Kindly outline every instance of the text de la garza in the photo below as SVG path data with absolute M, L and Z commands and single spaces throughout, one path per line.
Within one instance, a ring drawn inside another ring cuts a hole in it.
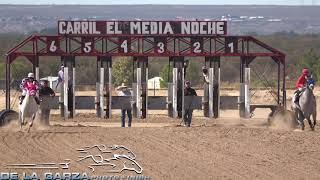
M 42 174 L 43 176 L 40 175 L 35 172 L 31 173 L 27 173 L 23 172 L 22 174 L 18 174 L 17 172 L 1 172 L 0 175 L 0 180 L 43 180 L 41 179 L 48 180 L 90 180 L 90 176 L 86 173 L 72 172 L 74 173 L 55 173 L 47 172 Z

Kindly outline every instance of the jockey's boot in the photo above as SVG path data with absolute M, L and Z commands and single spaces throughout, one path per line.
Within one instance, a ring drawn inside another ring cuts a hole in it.
M 19 99 L 19 104 L 21 105 L 25 97 L 26 96 L 20 96 Z

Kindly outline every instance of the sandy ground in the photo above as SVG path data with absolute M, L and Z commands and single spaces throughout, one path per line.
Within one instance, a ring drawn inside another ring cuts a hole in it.
M 149 176 L 153 179 L 254 179 L 320 179 L 320 127 L 316 126 L 316 131 L 311 131 L 306 122 L 306 131 L 294 130 L 286 130 L 281 127 L 268 127 L 266 117 L 269 112 L 265 110 L 256 111 L 253 119 L 239 119 L 237 111 L 221 111 L 221 118 L 215 120 L 202 117 L 202 111 L 195 111 L 192 126 L 189 128 L 181 126 L 181 119 L 172 119 L 165 116 L 166 112 L 154 112 L 144 120 L 133 118 L 133 128 L 120 128 L 119 110 L 115 110 L 112 119 L 100 119 L 89 113 L 79 114 L 73 119 L 62 120 L 58 115 L 51 115 L 50 126 L 43 126 L 37 121 L 29 134 L 26 127 L 19 131 L 18 122 L 14 121 L 4 127 L 0 127 L 0 172 L 36 172 L 40 174 L 47 171 L 52 172 L 86 172 L 91 175 L 138 175 L 137 173 L 126 170 L 120 173 L 109 173 L 110 166 L 96 166 L 94 173 L 88 166 L 94 162 L 89 159 L 82 161 L 78 161 L 81 155 L 77 149 L 95 145 L 124 145 L 133 151 L 136 156 L 135 160 L 143 169 L 141 175 Z M 25 164 L 56 163 L 64 163 L 67 158 L 70 163 L 68 169 L 41 169 L 16 169 L 7 165 L 20 163 Z M 117 167 L 121 167 L 125 161 L 121 160 Z M 131 167 L 130 162 L 125 163 Z
M 181 120 L 168 118 L 162 115 L 152 115 L 146 120 L 134 119 L 133 128 L 120 128 L 119 117 L 115 115 L 113 119 L 99 119 L 90 114 L 78 115 L 75 119 L 63 120 L 58 116 L 52 116 L 49 127 L 41 126 L 36 122 L 30 133 L 26 133 L 26 126 L 22 131 L 18 131 L 18 124 L 14 122 L 0 129 L 0 157 L 1 161 L 0 170 L 4 172 L 9 171 L 5 165 L 15 163 L 60 163 L 69 158 L 71 163 L 68 170 L 50 170 L 50 172 L 87 172 L 92 175 L 107 175 L 105 167 L 97 167 L 92 174 L 87 163 L 77 162 L 79 154 L 76 150 L 86 146 L 106 144 L 107 145 L 119 144 L 130 148 L 136 155 L 136 159 L 143 169 L 142 175 L 150 176 L 154 179 L 320 179 L 320 145 L 319 141 L 320 135 L 319 131 L 311 132 L 308 127 L 304 132 L 299 131 L 272 129 L 267 127 L 266 119 L 253 119 L 223 118 L 216 120 L 199 117 L 195 117 L 191 128 L 180 127 Z M 40 174 L 47 170 L 39 169 L 35 170 L 19 169 L 10 169 L 14 172 L 36 172 Z M 125 171 L 121 173 L 110 173 L 114 175 L 136 175 L 136 173 Z

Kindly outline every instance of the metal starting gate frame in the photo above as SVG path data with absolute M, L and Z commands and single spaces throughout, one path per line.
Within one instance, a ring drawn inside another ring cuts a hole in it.
M 211 22 L 212 23 L 220 23 L 222 32 L 218 33 L 217 26 L 215 33 L 201 33 L 206 24 L 199 21 L 143 21 L 139 24 L 140 21 L 77 21 L 59 21 L 59 35 L 31 35 L 6 53 L 6 109 L 11 109 L 10 100 L 10 84 L 11 74 L 10 70 L 12 62 L 19 57 L 26 57 L 33 65 L 33 70 L 37 79 L 39 80 L 39 65 L 40 57 L 47 56 L 60 56 L 62 62 L 65 66 L 65 77 L 68 78 L 68 67 L 72 75 L 72 88 L 68 87 L 67 80 L 64 85 L 64 96 L 68 95 L 66 91 L 72 91 L 73 97 L 73 111 L 71 110 L 72 115 L 74 111 L 75 57 L 80 56 L 92 56 L 97 57 L 97 104 L 97 112 L 100 117 L 111 117 L 112 95 L 111 96 L 112 78 L 112 57 L 117 56 L 133 56 L 138 76 L 135 79 L 137 98 L 135 101 L 137 116 L 141 118 L 145 118 L 147 109 L 147 93 L 148 57 L 168 57 L 173 64 L 173 72 L 176 77 L 172 77 L 171 82 L 174 81 L 174 86 L 172 98 L 168 100 L 168 108 L 174 111 L 171 116 L 175 117 L 180 116 L 178 111 L 183 111 L 183 106 L 184 100 L 183 95 L 184 73 L 179 73 L 184 71 L 184 56 L 204 56 L 210 76 L 209 95 L 208 93 L 209 103 L 205 108 L 209 109 L 209 117 L 218 117 L 216 110 L 219 110 L 220 100 L 219 90 L 220 82 L 220 57 L 225 56 L 240 57 L 240 81 L 241 85 L 239 101 L 240 105 L 240 116 L 245 117 L 249 117 L 251 112 L 256 108 L 269 108 L 269 105 L 250 105 L 250 63 L 257 57 L 269 57 L 278 65 L 277 72 L 277 105 L 286 106 L 286 92 L 285 81 L 286 69 L 285 54 L 274 48 L 251 36 L 231 36 L 227 35 L 227 23 L 223 21 Z M 169 24 L 170 27 L 162 27 L 162 30 L 166 28 L 169 30 L 166 34 L 157 33 L 153 34 L 145 29 L 142 22 L 149 22 L 149 27 L 153 22 L 158 23 Z M 60 105 L 61 109 L 68 109 L 68 98 L 65 97 L 60 99 Z M 90 22 L 92 27 L 90 32 L 81 33 L 80 28 L 90 28 L 81 25 Z M 190 31 L 186 30 L 185 34 L 175 33 L 182 31 L 181 23 L 185 23 L 184 27 L 191 24 Z M 213 86 L 214 77 L 218 82 L 218 87 L 215 93 L 218 93 L 218 98 L 214 95 Z M 130 32 L 130 25 L 135 25 L 135 29 Z M 71 30 L 77 26 L 77 34 Z M 194 24 L 200 24 L 197 31 L 197 27 L 191 25 Z M 145 30 L 146 34 L 141 34 L 141 30 Z M 66 111 L 62 112 L 66 118 Z M 176 100 L 182 97 L 182 101 Z M 102 26 L 104 22 L 107 27 Z M 69 27 L 70 32 L 66 33 Z M 64 25 L 69 24 L 70 27 Z M 107 28 L 106 32 L 103 28 Z

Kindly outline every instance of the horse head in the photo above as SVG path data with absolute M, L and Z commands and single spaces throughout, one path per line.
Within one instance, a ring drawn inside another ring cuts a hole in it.
M 112 170 L 108 171 L 109 172 L 116 172 L 121 173 L 123 171 L 133 171 L 137 173 L 137 174 L 141 174 L 143 170 L 143 169 L 139 163 L 135 160 L 130 158 L 129 156 L 125 155 L 117 154 L 113 154 L 114 158 L 109 161 L 116 164 L 114 161 L 119 161 L 120 163 L 119 165 L 114 167 Z
M 314 84 L 311 84 L 306 87 L 311 90 L 312 92 L 314 88 Z

